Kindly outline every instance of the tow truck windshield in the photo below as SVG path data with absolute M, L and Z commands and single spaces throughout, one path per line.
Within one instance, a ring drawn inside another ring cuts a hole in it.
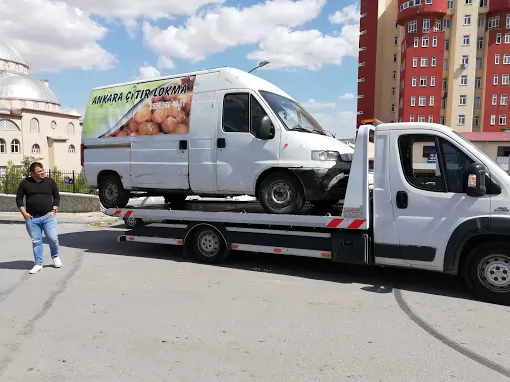
M 300 105 L 296 102 L 292 100 L 277 94 L 271 92 L 260 90 L 259 92 L 276 114 L 277 114 L 287 130 L 292 131 L 299 131 L 334 137 L 334 135 L 328 131 L 322 128 L 320 124 Z

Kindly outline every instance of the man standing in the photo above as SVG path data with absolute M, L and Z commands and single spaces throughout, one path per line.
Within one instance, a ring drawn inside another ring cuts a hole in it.
M 59 247 L 56 215 L 60 202 L 60 197 L 58 188 L 53 179 L 45 177 L 45 171 L 43 165 L 38 162 L 34 162 L 29 166 L 30 176 L 22 180 L 17 190 L 16 201 L 18 207 L 25 220 L 28 233 L 32 241 L 35 264 L 29 273 L 34 274 L 43 269 L 43 257 L 42 234 L 43 232 L 49 243 L 51 254 L 55 267 L 60 268 L 62 263 L 59 257 Z M 26 207 L 23 199 L 26 198 Z

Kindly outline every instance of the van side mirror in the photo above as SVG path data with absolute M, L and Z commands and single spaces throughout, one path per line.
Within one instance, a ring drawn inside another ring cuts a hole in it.
M 486 194 L 486 187 L 485 183 L 486 175 L 487 171 L 484 165 L 480 163 L 474 163 L 469 166 L 468 170 L 467 189 L 467 195 L 473 197 L 477 197 L 482 196 Z
M 272 123 L 270 118 L 268 116 L 264 116 L 260 122 L 260 123 L 256 132 L 256 137 L 260 139 L 265 140 L 273 139 L 275 135 L 275 129 Z

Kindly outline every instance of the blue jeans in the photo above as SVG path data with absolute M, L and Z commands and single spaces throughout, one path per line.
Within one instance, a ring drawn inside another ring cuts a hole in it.
M 42 234 L 43 232 L 49 244 L 52 258 L 58 257 L 59 245 L 57 227 L 57 221 L 55 216 L 43 216 L 41 217 L 33 217 L 32 219 L 26 220 L 26 229 L 32 241 L 35 264 L 39 265 L 43 265 L 43 255 Z

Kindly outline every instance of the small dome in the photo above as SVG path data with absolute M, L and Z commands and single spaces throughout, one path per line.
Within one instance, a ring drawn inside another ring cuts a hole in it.
M 80 116 L 81 118 L 81 112 L 74 108 L 67 108 L 62 111 L 63 114 L 73 115 L 76 116 Z
M 43 83 L 28 76 L 22 75 L 13 75 L 15 76 L 10 76 L 0 79 L 0 99 L 2 98 L 24 100 L 28 100 L 51 103 L 56 104 L 60 104 L 54 93 L 46 86 Z
M 11 46 L 7 44 L 0 41 L 0 60 L 10 61 L 13 62 L 24 65 L 24 66 L 28 66 L 21 55 Z

